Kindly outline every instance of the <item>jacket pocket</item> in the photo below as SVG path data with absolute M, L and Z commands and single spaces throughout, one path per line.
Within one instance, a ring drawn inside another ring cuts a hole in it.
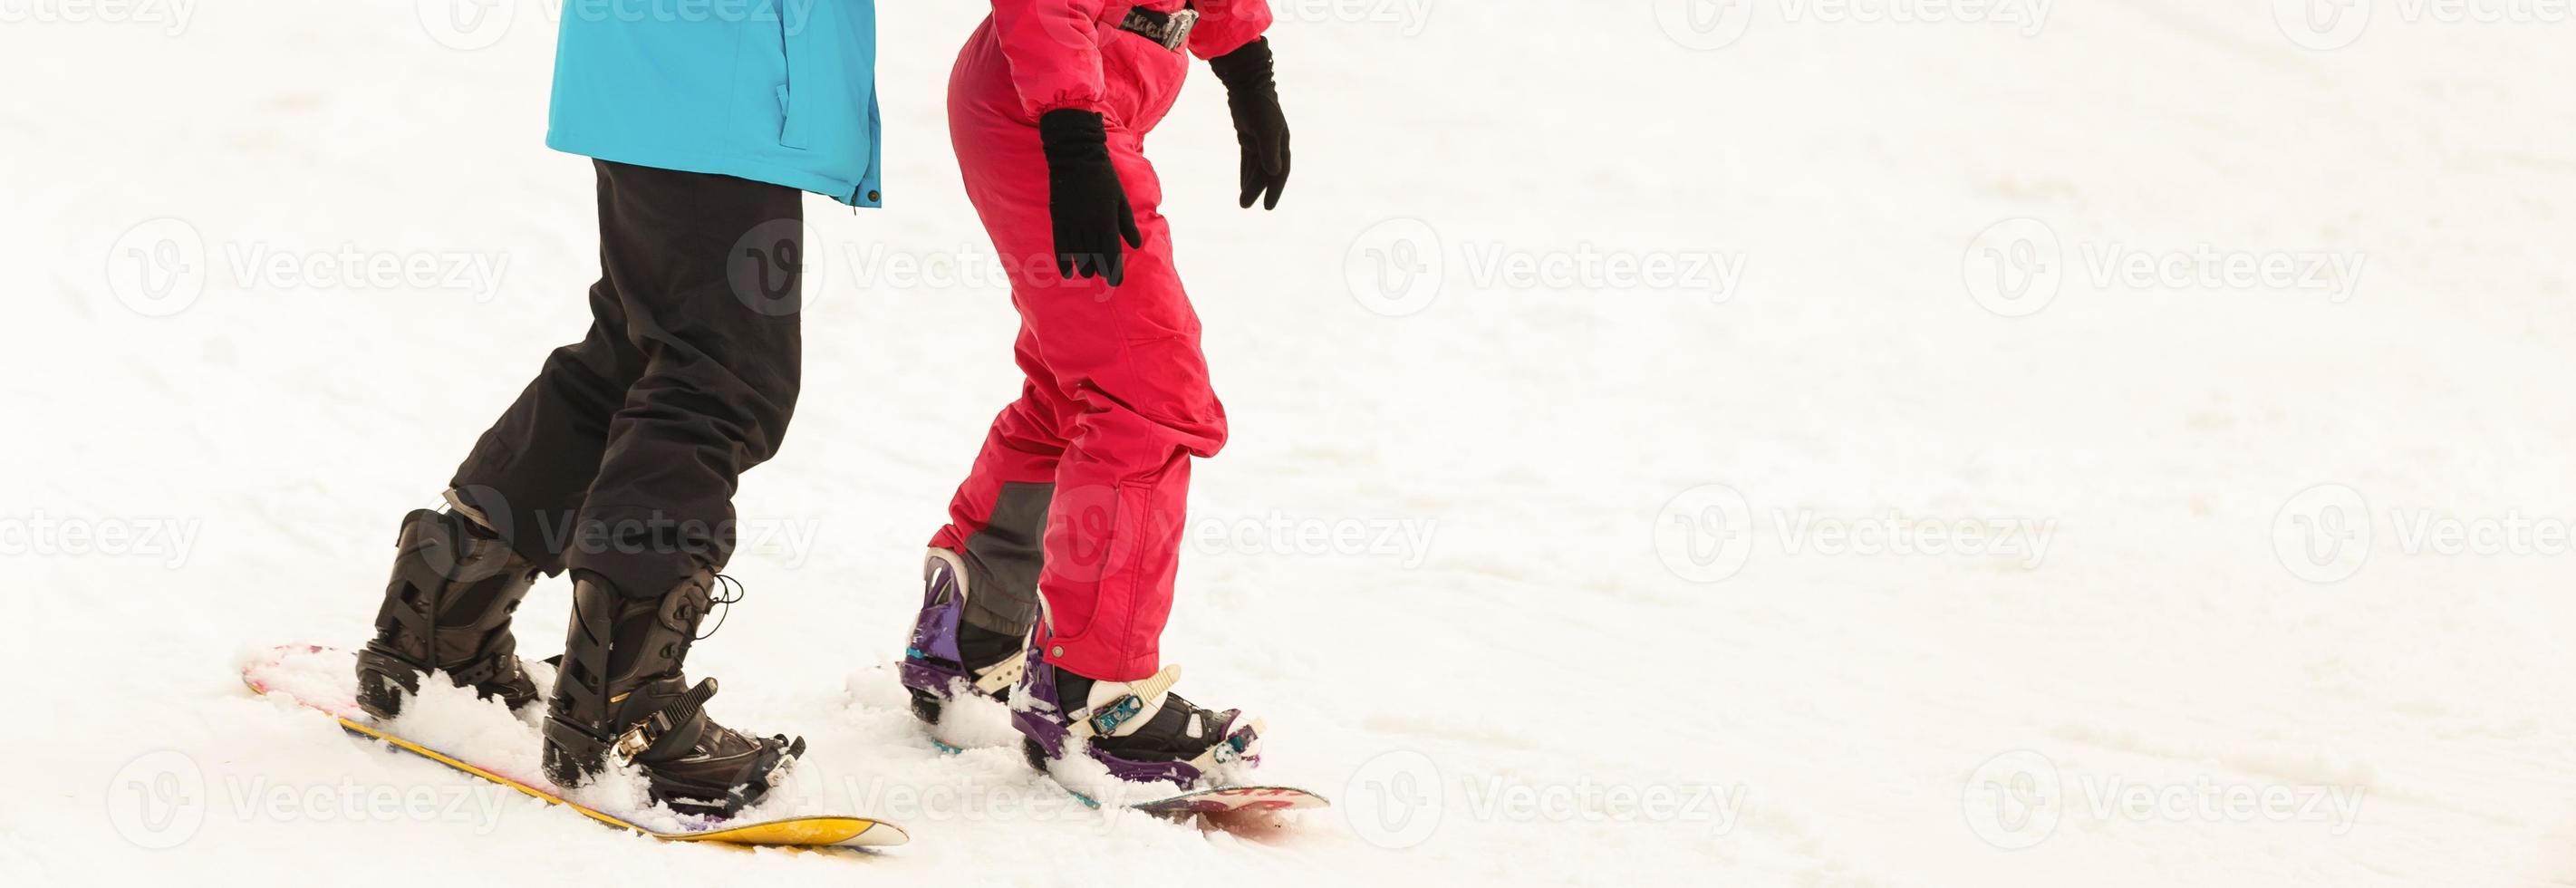
M 802 149 L 808 147 L 811 139 L 808 124 L 812 117 L 809 101 L 800 102 L 800 94 L 796 87 L 798 78 L 816 73 L 812 67 L 814 60 L 810 22 L 795 22 L 782 5 L 775 23 L 786 73 L 777 89 L 777 96 L 783 120 L 778 139 L 783 146 Z
M 1120 124 L 1138 130 L 1152 130 L 1176 103 L 1182 81 L 1188 72 L 1187 55 L 1166 49 L 1151 39 L 1110 27 L 1101 30 L 1104 85 L 1103 103 L 1110 116 Z

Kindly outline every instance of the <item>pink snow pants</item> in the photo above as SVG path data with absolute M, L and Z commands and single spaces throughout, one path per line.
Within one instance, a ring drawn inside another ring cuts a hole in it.
M 1058 275 L 1054 260 L 1047 167 L 1034 118 L 1019 93 L 989 18 L 961 52 L 950 81 L 949 126 L 969 198 L 1007 268 L 1020 321 L 1015 357 L 1026 378 L 1020 397 L 1000 411 L 932 546 L 958 550 L 991 520 L 1004 483 L 1055 484 L 1045 515 L 1038 589 L 1046 608 L 1035 630 L 1043 659 L 1096 681 L 1144 679 L 1159 669 L 1159 639 L 1171 607 L 1192 457 L 1214 456 L 1227 437 L 1224 410 L 1212 391 L 1200 345 L 1200 325 L 1174 268 L 1167 220 L 1159 214 L 1160 185 L 1140 143 L 1171 106 L 1190 67 L 1188 56 L 1102 23 L 1098 37 L 1107 141 L 1145 244 L 1127 251 L 1123 285 Z

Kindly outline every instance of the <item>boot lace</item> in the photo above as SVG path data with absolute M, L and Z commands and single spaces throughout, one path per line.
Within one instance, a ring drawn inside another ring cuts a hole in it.
M 723 606 L 715 626 L 710 627 L 702 634 L 693 636 L 692 641 L 708 639 L 720 629 L 729 614 L 731 605 L 744 599 L 746 592 L 743 584 L 728 575 L 716 574 L 717 588 L 711 592 L 710 604 Z

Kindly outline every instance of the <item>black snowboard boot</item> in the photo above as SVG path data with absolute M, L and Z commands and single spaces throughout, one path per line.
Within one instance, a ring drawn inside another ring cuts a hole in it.
M 728 816 L 764 797 L 777 777 L 804 749 L 804 740 L 778 736 L 764 739 L 718 725 L 702 709 L 718 688 L 711 678 L 692 687 L 682 673 L 683 661 L 711 604 L 717 576 L 702 570 L 657 598 L 626 597 L 597 576 L 576 570 L 573 616 L 544 731 L 544 769 L 557 785 L 571 788 L 612 765 L 634 764 L 648 779 L 652 798 L 684 813 Z
M 1235 736 L 1242 725 L 1250 723 L 1238 709 L 1212 710 L 1195 704 L 1175 693 L 1165 693 L 1159 701 L 1136 697 L 1137 708 L 1128 711 L 1132 717 L 1150 709 L 1150 715 L 1119 730 L 1095 734 L 1089 739 L 1093 747 L 1111 756 L 1142 761 L 1187 761 L 1198 759 Z M 1103 713 L 1120 710 L 1121 697 L 1094 692 L 1106 689 L 1091 680 L 1064 670 L 1056 670 L 1055 678 L 1060 698 L 1088 700 L 1107 696 L 1109 705 L 1093 705 L 1093 711 Z
M 398 715 L 405 697 L 418 691 L 421 677 L 432 670 L 443 672 L 458 687 L 469 687 L 516 710 L 533 702 L 538 692 L 516 655 L 510 624 L 512 614 L 535 581 L 539 569 L 482 526 L 464 515 L 423 509 L 406 515 L 398 540 L 398 554 L 376 623 L 376 634 L 357 656 L 358 703 L 372 717 L 385 721 Z

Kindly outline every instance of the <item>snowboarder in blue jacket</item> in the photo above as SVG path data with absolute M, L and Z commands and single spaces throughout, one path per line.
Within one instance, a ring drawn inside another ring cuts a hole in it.
M 546 708 L 543 768 L 567 789 L 606 769 L 631 765 L 648 779 L 653 797 L 683 811 L 728 814 L 757 801 L 803 750 L 803 740 L 734 731 L 705 715 L 715 682 L 689 683 L 681 666 L 711 606 L 737 600 L 739 587 L 719 575 L 735 546 L 733 496 L 741 473 L 777 453 L 798 395 L 802 191 L 856 206 L 879 205 L 879 128 L 873 71 L 875 26 L 871 0 L 752 0 L 694 5 L 568 0 L 563 5 L 547 145 L 594 159 L 602 277 L 588 291 L 594 321 L 582 341 L 554 350 L 533 381 L 472 449 L 447 486 L 447 510 L 417 510 L 406 517 L 374 634 L 357 661 L 360 703 L 377 720 L 393 720 L 431 672 L 516 710 L 536 705 L 537 689 L 515 652 L 509 617 L 539 576 L 571 572 L 575 597 L 565 652 Z

